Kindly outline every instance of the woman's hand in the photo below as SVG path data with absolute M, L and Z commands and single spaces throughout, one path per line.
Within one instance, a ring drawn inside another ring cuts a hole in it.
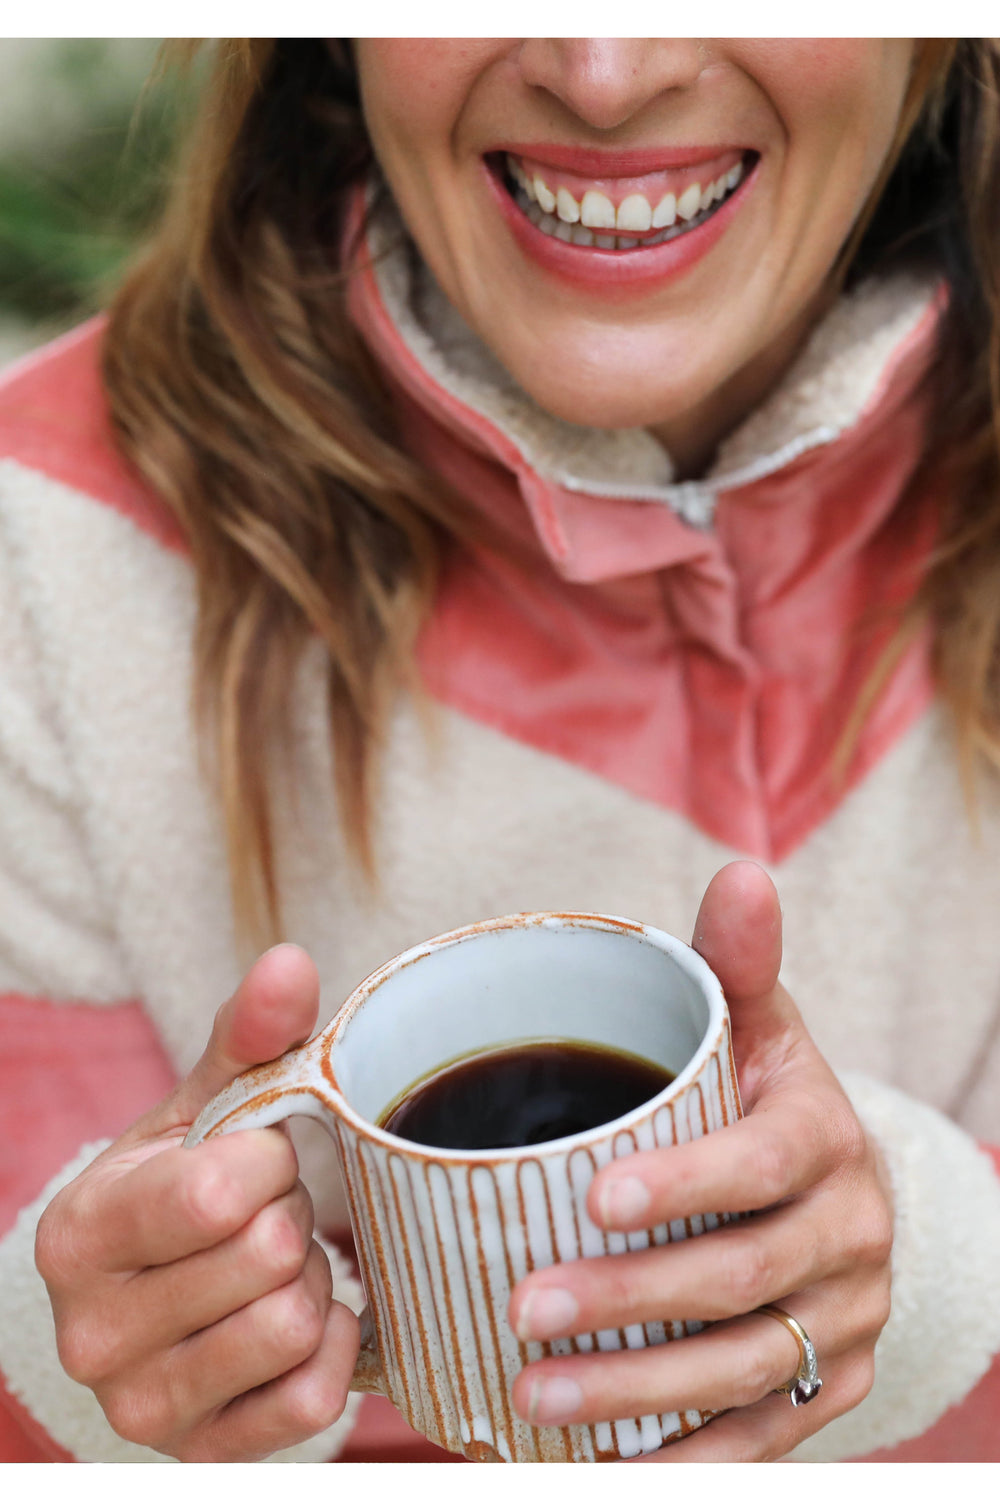
M 205 1054 L 177 1091 L 135 1125 L 51 1202 L 39 1223 L 35 1258 L 53 1304 L 60 1358 L 68 1374 L 94 1391 L 112 1427 L 121 1437 L 188 1461 L 253 1461 L 322 1431 L 342 1413 L 358 1349 L 359 1327 L 353 1312 L 331 1299 L 331 1272 L 325 1252 L 313 1239 L 313 1204 L 299 1179 L 295 1149 L 282 1129 L 260 1129 L 219 1137 L 190 1150 L 180 1149 L 188 1127 L 211 1096 L 249 1065 L 275 1058 L 310 1034 L 317 1012 L 319 979 L 305 951 L 284 944 L 261 957 L 219 1013 Z
M 597 1173 L 588 1196 L 588 1213 L 605 1229 L 634 1230 L 697 1214 L 742 1211 L 753 1217 L 689 1240 L 630 1254 L 553 1266 L 526 1277 L 511 1299 L 510 1320 L 520 1338 L 542 1340 L 649 1321 L 697 1319 L 713 1324 L 695 1337 L 636 1351 L 593 1353 L 541 1360 L 523 1369 L 512 1388 L 515 1408 L 535 1424 L 589 1423 L 678 1410 L 718 1410 L 724 1413 L 682 1441 L 642 1461 L 771 1461 L 865 1398 L 872 1384 L 874 1346 L 889 1313 L 892 1211 L 881 1164 L 837 1080 L 818 1052 L 779 977 L 782 918 L 775 889 L 762 869 L 747 861 L 721 869 L 705 892 L 693 943 L 721 979 L 731 1011 L 734 1045 L 746 1118 L 736 1125 L 681 1146 L 630 1156 Z M 797 1340 L 782 1324 L 753 1310 L 774 1301 L 798 1320 L 815 1346 L 823 1388 L 810 1404 L 797 1407 L 775 1389 L 795 1376 L 800 1361 Z

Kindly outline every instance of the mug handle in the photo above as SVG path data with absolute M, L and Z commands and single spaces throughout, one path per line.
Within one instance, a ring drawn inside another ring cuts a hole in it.
M 255 1066 L 237 1077 L 205 1106 L 191 1126 L 182 1145 L 191 1148 L 212 1137 L 244 1129 L 268 1127 L 298 1114 L 316 1119 L 333 1134 L 330 1123 L 333 1110 L 330 1101 L 337 1095 L 321 1067 L 322 1033 L 308 1043 L 288 1051 L 278 1059 Z M 361 1345 L 350 1387 L 353 1392 L 390 1395 L 378 1350 L 370 1311 L 366 1306 L 361 1315 Z

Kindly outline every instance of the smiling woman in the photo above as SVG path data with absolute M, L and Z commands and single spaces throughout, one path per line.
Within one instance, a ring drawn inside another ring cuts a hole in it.
M 317 1230 L 343 1234 L 345 1210 L 321 1144 L 262 1130 L 175 1149 L 208 1099 L 245 1067 L 275 1059 L 329 1018 L 363 973 L 429 936 L 511 910 L 615 912 L 693 937 L 725 988 L 746 1118 L 699 1140 L 614 1161 L 593 1177 L 587 1212 L 610 1254 L 531 1269 L 504 1310 L 524 1349 L 509 1408 L 526 1425 L 587 1424 L 597 1452 L 619 1422 L 654 1462 L 892 1457 L 995 1459 L 997 1378 L 1000 1190 L 987 1142 L 1000 1143 L 1000 786 L 1000 49 L 985 40 L 375 39 L 227 41 L 204 47 L 203 97 L 162 218 L 107 312 L 5 377 L 0 396 L 0 918 L 0 1006 L 12 1043 L 0 1056 L 0 1101 L 32 1146 L 3 1181 L 8 1234 L 0 1244 L 0 1356 L 12 1418 L 36 1442 L 88 1460 L 439 1457 L 348 1389 L 359 1341 L 357 1282 Z M 639 1349 L 605 1331 L 649 1323 L 702 1331 Z M 665 1225 L 723 1213 L 732 1223 L 666 1246 Z M 648 1413 L 715 1415 L 670 1432 Z M 498 1450 L 468 1411 L 477 1457 Z
M 411 234 L 446 297 L 541 407 L 574 423 L 655 429 L 680 467 L 696 472 L 731 426 L 766 395 L 829 300 L 836 259 L 895 146 L 908 86 L 927 87 L 913 69 L 910 41 L 584 41 L 467 42 L 377 39 L 358 42 L 357 55 L 365 117 L 378 161 Z M 520 172 L 548 220 L 519 205 L 504 177 L 504 157 Z M 577 220 L 596 229 L 630 229 L 612 246 L 580 243 L 567 226 Z M 673 233 L 658 247 L 654 210 Z M 730 195 L 716 204 L 719 183 Z

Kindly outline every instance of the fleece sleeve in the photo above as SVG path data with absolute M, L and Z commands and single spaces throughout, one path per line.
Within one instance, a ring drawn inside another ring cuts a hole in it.
M 176 1080 L 137 995 L 91 860 L 81 797 L 62 740 L 57 711 L 43 689 L 47 678 L 17 574 L 17 548 L 4 529 L 3 465 L 0 461 L 0 1384 L 4 1410 L 25 1432 L 24 1446 L 0 1459 L 15 1460 L 31 1447 L 88 1461 L 157 1460 L 162 1456 L 122 1440 L 111 1430 L 93 1394 L 67 1377 L 59 1363 L 49 1299 L 34 1266 L 34 1229 L 47 1202 L 134 1119 L 165 1094 Z M 277 1457 L 289 1459 L 328 1459 L 337 1453 L 353 1423 L 354 1397 L 346 1414 L 330 1431 Z M 336 1296 L 356 1308 L 360 1290 L 337 1251 L 330 1250 Z
M 1000 1181 L 991 1155 L 946 1116 L 887 1086 L 853 1073 L 841 1079 L 864 1126 L 881 1149 L 891 1178 L 895 1210 L 892 1311 L 876 1348 L 876 1372 L 873 1390 L 859 1406 L 837 1419 L 794 1450 L 793 1460 L 827 1462 L 860 1456 L 917 1437 L 960 1401 L 982 1380 L 1000 1346 L 1000 1298 L 996 1295 L 1000 1268 Z

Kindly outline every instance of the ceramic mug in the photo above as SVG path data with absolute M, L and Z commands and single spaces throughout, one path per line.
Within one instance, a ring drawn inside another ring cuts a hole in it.
M 520 1344 L 506 1320 L 509 1294 L 528 1271 L 560 1261 L 632 1251 L 685 1238 L 715 1227 L 725 1216 L 706 1215 L 658 1225 L 651 1232 L 606 1233 L 591 1221 L 584 1205 L 589 1184 L 600 1167 L 629 1153 L 688 1141 L 741 1117 L 728 1014 L 718 979 L 691 947 L 651 927 L 614 917 L 575 913 L 535 913 L 496 918 L 437 937 L 390 960 L 359 985 L 330 1024 L 310 1042 L 237 1078 L 200 1113 L 184 1144 L 302 1114 L 320 1120 L 334 1137 L 345 1178 L 367 1305 L 362 1349 L 351 1388 L 387 1395 L 414 1429 L 444 1448 L 482 1462 L 606 1461 L 646 1454 L 696 1429 L 714 1413 L 692 1410 L 566 1428 L 532 1427 L 515 1414 L 508 1395 L 524 1363 L 544 1355 L 651 1345 L 698 1332 L 700 1323 L 655 1323 L 540 1343 Z M 676 1075 L 673 1082 L 641 1107 L 606 1125 L 536 1146 L 480 1151 L 424 1147 L 389 1133 L 374 1123 L 409 1086 L 458 1056 L 532 1038 L 571 1039 L 626 1049 L 661 1064 Z

